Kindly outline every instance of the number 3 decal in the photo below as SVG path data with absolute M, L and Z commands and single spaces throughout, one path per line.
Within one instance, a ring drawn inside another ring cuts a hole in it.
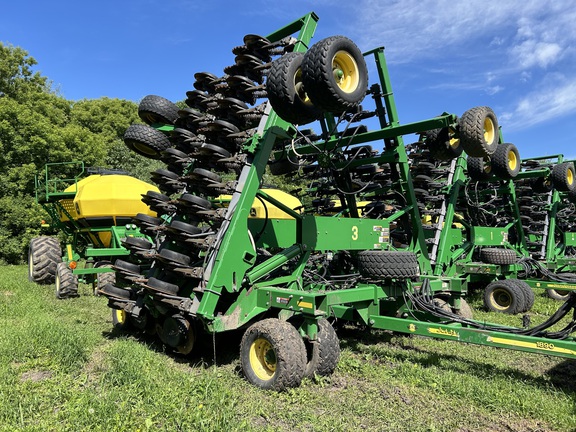
M 352 240 L 356 241 L 357 239 L 358 241 L 358 228 L 357 226 L 353 226 L 352 229 Z

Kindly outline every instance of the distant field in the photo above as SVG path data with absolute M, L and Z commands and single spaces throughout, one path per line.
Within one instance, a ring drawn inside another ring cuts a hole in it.
M 223 335 L 215 339 L 216 365 L 211 337 L 202 343 L 203 351 L 188 358 L 169 356 L 156 342 L 112 332 L 110 313 L 105 299 L 92 296 L 90 286 L 80 286 L 81 298 L 63 301 L 56 300 L 53 285 L 41 286 L 28 282 L 25 266 L 0 266 L 0 430 L 53 431 L 354 431 L 576 431 L 576 361 L 422 338 L 391 336 L 384 332 L 367 332 L 351 327 L 340 332 L 342 352 L 340 363 L 332 377 L 315 381 L 306 380 L 301 387 L 282 393 L 262 391 L 247 383 L 240 372 L 238 355 L 239 333 Z M 543 314 L 549 315 L 559 305 L 537 293 L 537 302 L 531 314 L 535 320 Z M 518 325 L 521 318 L 498 316 L 499 321 Z M 493 314 L 477 313 L 477 318 L 495 321 Z M 472 305 L 480 308 L 480 299 L 474 299 Z

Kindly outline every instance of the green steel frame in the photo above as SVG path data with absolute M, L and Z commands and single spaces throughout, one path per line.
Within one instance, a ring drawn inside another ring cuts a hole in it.
M 202 283 L 185 299 L 167 299 L 177 310 L 202 322 L 208 332 L 222 332 L 243 327 L 270 315 L 297 319 L 300 334 L 316 340 L 319 319 L 332 317 L 361 323 L 368 327 L 491 346 L 576 358 L 576 344 L 573 337 L 557 340 L 519 335 L 471 321 L 453 322 L 418 309 L 409 299 L 429 286 L 432 291 L 451 295 L 455 306 L 466 293 L 467 278 L 479 264 L 470 261 L 476 245 L 502 244 L 502 236 L 494 241 L 494 228 L 468 226 L 473 238 L 465 239 L 453 228 L 443 230 L 432 258 L 423 228 L 403 136 L 446 127 L 457 129 L 457 115 L 446 113 L 428 120 L 400 125 L 383 48 L 377 48 L 364 54 L 375 61 L 379 82 L 370 91 L 376 105 L 380 128 L 374 131 L 360 132 L 342 141 L 336 130 L 333 116 L 329 115 L 323 120 L 332 134 L 310 144 L 293 147 L 280 148 L 283 141 L 292 139 L 297 133 L 295 128 L 271 111 L 256 133 L 244 146 L 247 160 L 228 206 L 225 219 L 212 246 L 206 254 Z M 379 219 L 360 217 L 356 198 L 350 194 L 345 200 L 346 210 L 334 217 L 295 212 L 259 189 L 269 160 L 280 160 L 295 155 L 312 157 L 319 165 L 331 163 L 343 172 L 368 163 L 386 166 L 391 172 L 395 194 L 402 197 L 403 205 L 391 216 Z M 421 276 L 418 280 L 392 279 L 379 282 L 358 282 L 351 287 L 331 289 L 320 282 L 303 285 L 303 273 L 313 254 L 344 250 L 353 254 L 365 250 L 403 250 L 415 253 L 419 261 Z M 305 52 L 310 44 L 319 17 L 312 13 L 267 36 L 272 42 L 297 33 L 296 51 Z M 466 164 L 463 156 L 454 161 L 453 180 L 447 194 L 447 207 L 442 223 L 446 228 L 465 221 L 457 220 L 455 206 L 466 177 Z M 328 152 L 341 152 L 342 147 L 378 142 L 384 148 L 379 154 L 349 162 L 328 161 L 322 156 Z M 294 218 L 287 220 L 250 220 L 250 209 L 256 197 L 280 208 Z M 398 249 L 389 238 L 391 225 L 401 225 L 409 235 L 409 242 Z M 280 251 L 257 263 L 257 249 L 261 247 Z M 506 273 L 506 268 L 484 265 L 478 272 L 491 272 L 495 276 Z M 157 314 L 166 313 L 166 307 L 149 298 L 146 304 Z M 282 267 L 291 262 L 292 273 L 276 277 L 270 275 Z M 515 193 L 510 182 L 509 194 Z

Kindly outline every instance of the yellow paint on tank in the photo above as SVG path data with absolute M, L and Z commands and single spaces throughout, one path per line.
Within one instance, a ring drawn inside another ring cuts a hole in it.
M 61 200 L 62 204 L 74 219 L 85 219 L 111 217 L 129 217 L 141 213 L 156 216 L 155 212 L 151 211 L 147 205 L 141 201 L 141 195 L 151 190 L 159 192 L 157 187 L 130 176 L 113 174 L 115 175 L 92 175 L 81 180 L 75 185 L 68 187 L 65 192 L 77 192 L 74 200 Z M 60 216 L 62 221 L 68 220 L 65 214 Z

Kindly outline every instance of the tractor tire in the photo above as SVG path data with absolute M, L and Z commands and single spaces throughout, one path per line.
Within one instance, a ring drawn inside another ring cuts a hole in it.
M 485 181 L 490 179 L 492 174 L 492 167 L 490 162 L 481 157 L 467 157 L 467 165 L 468 175 L 472 181 Z
M 475 107 L 465 112 L 459 120 L 460 138 L 460 142 L 464 150 L 469 156 L 476 157 L 487 157 L 491 155 L 496 151 L 499 139 L 499 133 L 498 122 L 495 114 L 490 107 Z
M 123 139 L 126 146 L 131 150 L 149 159 L 160 159 L 161 155 L 161 152 L 172 146 L 167 136 L 161 132 L 147 125 L 137 124 L 131 124 L 125 132 Z
M 516 146 L 510 143 L 501 143 L 503 144 L 498 144 L 497 149 L 491 157 L 491 166 L 495 175 L 501 179 L 508 180 L 515 178 L 519 173 L 521 166 L 521 162 L 519 152 Z
M 301 66 L 304 55 L 303 53 L 293 52 L 284 55 L 278 59 L 272 62 L 266 83 L 266 87 L 268 98 L 272 107 L 279 117 L 288 122 L 299 125 L 304 125 L 319 119 L 322 115 L 322 111 L 313 105 L 306 93 L 302 81 L 302 73 Z
M 460 299 L 460 309 L 453 309 L 453 312 L 457 315 L 465 319 L 473 319 L 473 313 L 472 309 L 467 301 L 463 299 Z
M 55 238 L 46 236 L 42 236 L 34 238 L 30 241 L 28 255 L 28 277 L 29 281 L 41 284 L 50 284 L 55 282 L 57 264 L 61 261 L 62 253 L 59 241 Z
M 78 297 L 78 279 L 76 275 L 74 275 L 66 262 L 60 262 L 57 266 L 56 276 L 55 281 L 55 285 L 56 297 L 59 299 L 66 299 L 76 297 Z
M 148 95 L 143 98 L 139 104 L 138 109 L 138 115 L 147 125 L 158 124 L 174 124 L 179 117 L 178 114 L 179 109 L 178 106 L 169 100 L 163 97 L 154 95 Z
M 361 51 L 350 39 L 342 36 L 331 36 L 316 43 L 305 53 L 302 63 L 302 80 L 309 98 L 315 106 L 325 111 L 337 114 L 350 110 L 358 106 L 366 96 L 368 81 L 368 73 L 366 64 Z
M 329 321 L 323 318 L 318 321 L 318 340 L 314 342 L 306 344 L 308 355 L 308 362 L 305 369 L 304 377 L 312 378 L 316 375 L 321 376 L 330 376 L 334 371 L 340 358 L 340 346 L 338 336 Z
M 451 137 L 450 128 L 446 127 L 445 128 L 430 130 L 425 133 L 426 138 L 425 143 L 433 159 L 440 161 L 446 161 L 451 160 L 459 156 L 464 151 L 458 139 Z
M 402 251 L 390 251 L 369 250 L 358 253 L 358 265 L 360 274 L 371 279 L 396 278 L 407 279 L 419 276 L 419 265 L 417 257 L 414 253 Z
M 576 189 L 576 174 L 573 162 L 566 162 L 558 164 L 553 167 L 551 176 L 553 187 L 560 191 L 568 192 Z
M 252 384 L 260 388 L 280 391 L 290 388 L 299 386 L 304 375 L 307 361 L 306 349 L 303 341 L 297 330 L 290 323 L 272 318 L 257 322 L 248 328 L 242 338 L 240 346 L 240 357 L 242 369 L 247 380 Z
M 546 292 L 547 296 L 552 299 L 560 301 L 567 301 L 572 291 L 568 290 L 547 289 Z
M 516 263 L 518 259 L 516 252 L 510 249 L 500 248 L 485 248 L 481 250 L 480 257 L 481 261 L 487 263 L 491 264 L 504 265 L 510 265 Z
M 434 297 L 433 299 L 433 303 L 436 308 L 441 310 L 444 312 L 449 313 L 453 313 L 452 309 L 449 303 L 443 297 L 439 296 L 440 297 Z
M 530 310 L 533 306 L 535 301 L 535 294 L 531 287 L 525 281 L 517 279 L 508 279 L 517 285 L 522 291 L 524 295 L 525 300 L 524 309 L 518 312 L 526 312 Z
M 511 314 L 515 314 L 524 311 L 525 309 L 526 300 L 523 291 L 517 284 L 510 280 L 499 280 L 491 283 L 485 288 L 484 297 L 484 306 L 490 311 Z
M 94 292 L 96 296 L 104 286 L 108 284 L 114 285 L 116 281 L 116 275 L 113 271 L 111 272 L 101 273 L 97 273 L 96 278 L 96 286 Z M 112 268 L 111 264 L 105 264 L 98 267 L 103 267 Z

